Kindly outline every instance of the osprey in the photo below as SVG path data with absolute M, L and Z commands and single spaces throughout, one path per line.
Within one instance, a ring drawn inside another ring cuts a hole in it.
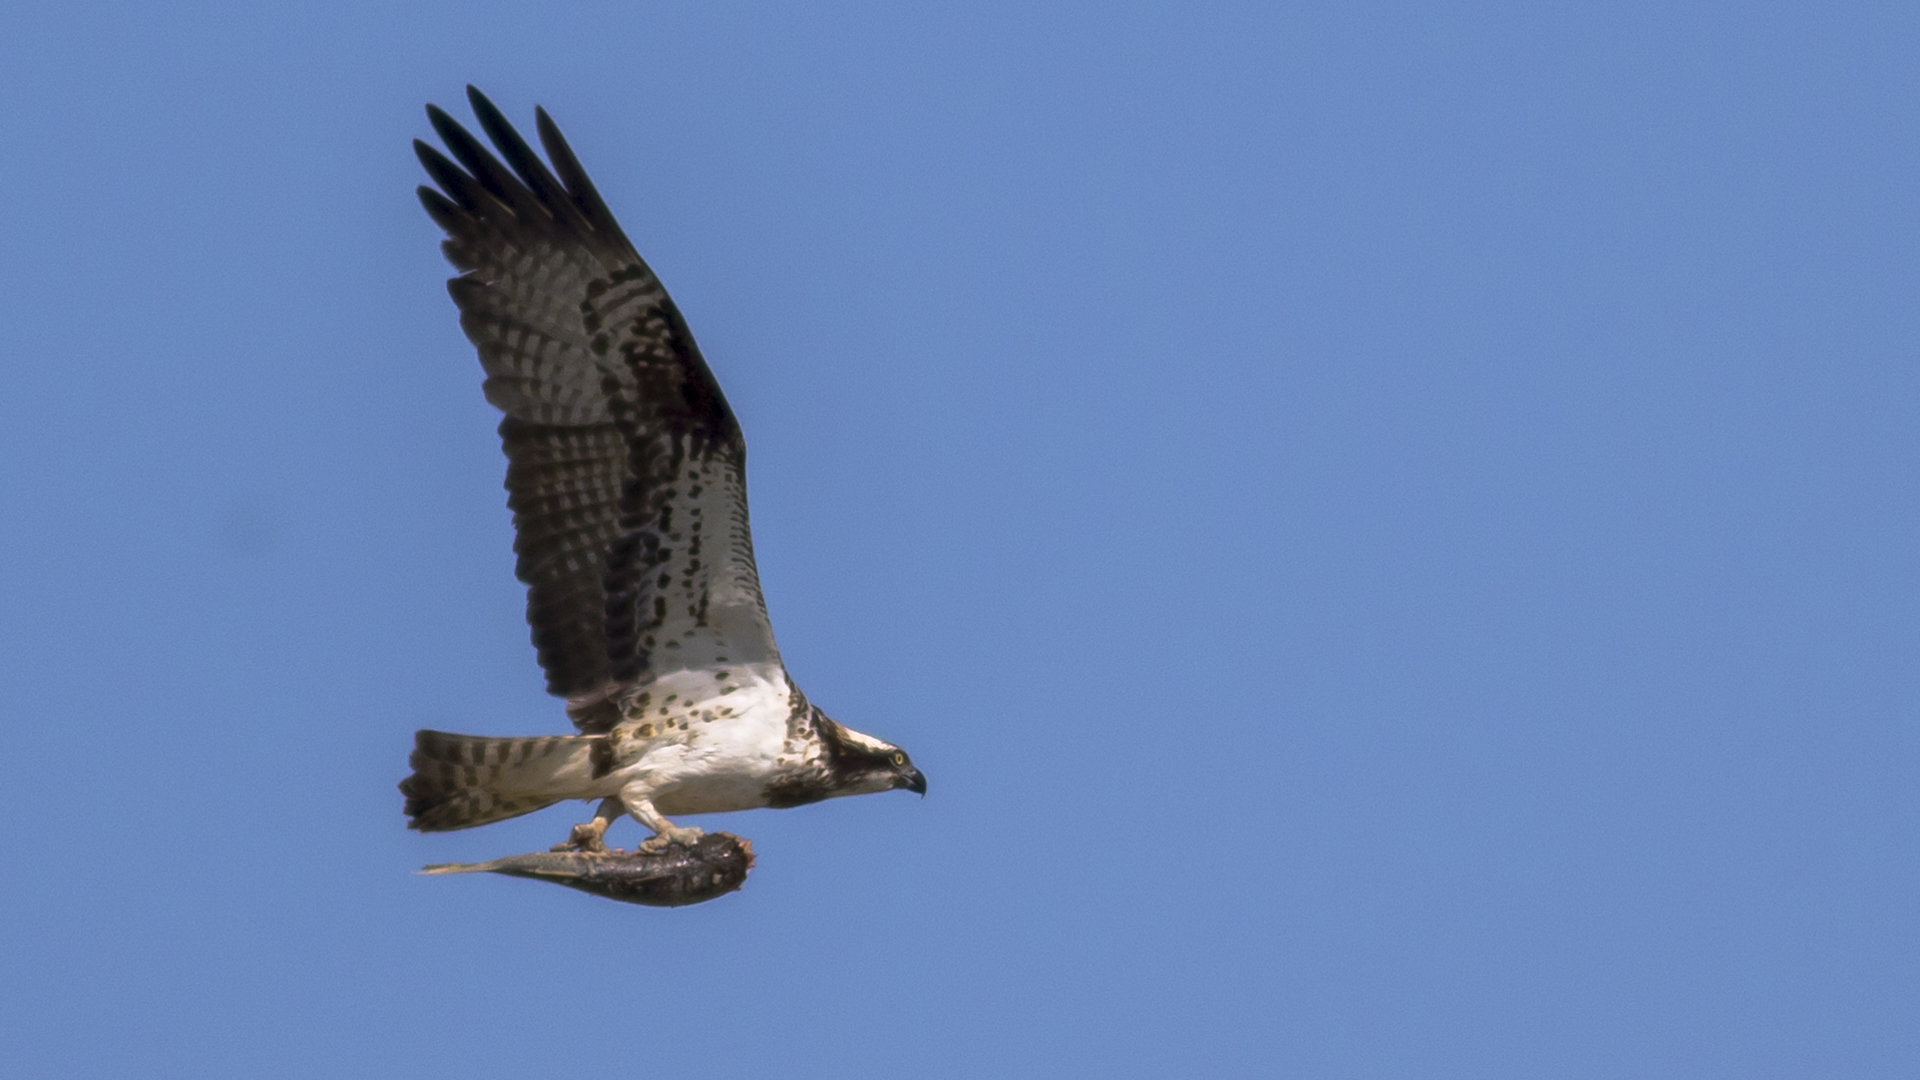
M 498 429 L 508 461 L 505 484 L 516 533 L 517 577 L 528 587 L 527 620 L 549 692 L 563 699 L 578 735 L 495 738 L 419 730 L 402 790 L 410 827 L 424 832 L 463 829 L 515 817 L 570 798 L 603 800 L 556 850 L 603 851 L 607 826 L 624 812 L 654 832 L 642 851 L 696 842 L 703 831 L 673 824 L 666 816 L 794 805 L 902 788 L 925 795 L 926 781 L 900 747 L 838 724 L 809 702 L 784 668 L 766 612 L 749 533 L 742 432 L 676 306 L 620 228 L 547 113 L 536 109 L 537 128 L 551 171 L 483 94 L 467 88 L 473 111 L 499 158 L 438 107 L 426 111 L 453 160 L 417 139 L 414 150 L 437 188 L 419 187 L 419 200 L 448 236 L 442 250 L 460 273 L 448 286 L 485 373 L 484 395 L 505 415 Z

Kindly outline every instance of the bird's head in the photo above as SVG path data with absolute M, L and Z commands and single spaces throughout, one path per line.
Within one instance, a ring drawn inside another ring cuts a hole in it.
M 859 732 L 819 714 L 819 728 L 829 749 L 835 780 L 834 795 L 868 794 L 897 789 L 906 789 L 925 796 L 927 788 L 925 777 L 913 764 L 908 754 L 898 746 Z

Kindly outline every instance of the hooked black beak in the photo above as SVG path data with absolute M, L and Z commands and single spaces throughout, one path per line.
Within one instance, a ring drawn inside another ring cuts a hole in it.
M 916 768 L 909 766 L 899 772 L 899 786 L 923 796 L 926 794 L 927 786 L 925 776 Z

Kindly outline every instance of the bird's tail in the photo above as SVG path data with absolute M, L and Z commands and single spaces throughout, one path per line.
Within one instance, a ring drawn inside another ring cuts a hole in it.
M 411 829 L 422 831 L 450 831 L 488 824 L 538 810 L 573 795 L 592 776 L 592 747 L 602 736 L 483 737 L 420 729 L 409 762 L 414 772 L 399 785 Z

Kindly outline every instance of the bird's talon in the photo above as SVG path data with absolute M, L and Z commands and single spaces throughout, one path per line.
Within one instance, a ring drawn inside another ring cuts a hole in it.
M 603 841 L 605 826 L 597 827 L 592 823 L 573 825 L 569 840 L 563 843 L 554 845 L 550 850 L 556 852 L 606 853 L 607 849 Z
M 705 835 L 703 830 L 697 827 L 687 827 L 669 826 L 640 844 L 637 850 L 643 854 L 656 855 L 662 853 L 675 844 L 691 848 Z

